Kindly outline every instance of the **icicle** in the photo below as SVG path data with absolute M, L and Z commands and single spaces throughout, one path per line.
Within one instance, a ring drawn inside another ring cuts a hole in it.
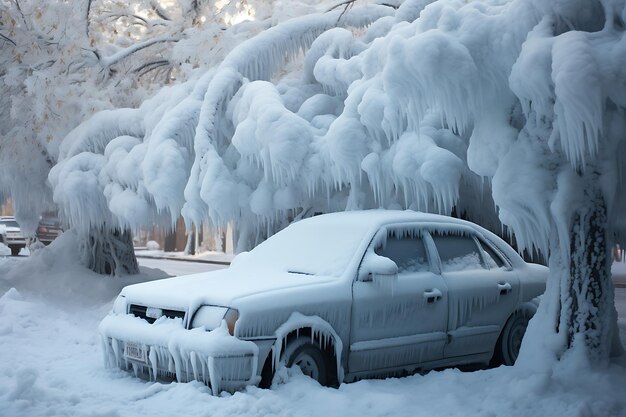
M 151 365 L 151 370 L 152 372 L 151 377 L 155 380 L 156 380 L 158 373 L 158 356 L 154 347 L 150 347 L 148 358 Z

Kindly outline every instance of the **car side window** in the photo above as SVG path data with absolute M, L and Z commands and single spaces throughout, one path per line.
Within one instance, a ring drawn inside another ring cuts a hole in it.
M 503 260 L 500 255 L 499 255 L 487 244 L 479 240 L 480 245 L 484 252 L 483 253 L 486 264 L 491 269 L 506 268 L 507 266 Z
M 398 267 L 398 273 L 403 274 L 429 271 L 430 267 L 423 241 L 416 233 L 411 233 L 406 230 L 389 230 L 386 239 L 378 243 L 374 249 L 375 253 L 388 258 L 394 261 Z
M 480 250 L 472 236 L 464 235 L 444 233 L 435 232 L 431 234 L 434 241 L 440 258 L 443 272 L 450 272 L 467 270 L 486 269 L 481 259 Z

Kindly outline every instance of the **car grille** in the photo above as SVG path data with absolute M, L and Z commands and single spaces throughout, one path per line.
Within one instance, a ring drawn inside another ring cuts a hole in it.
M 151 317 L 147 317 L 146 312 L 148 307 L 140 305 L 135 304 L 131 304 L 129 309 L 129 313 L 135 316 L 143 319 L 151 323 L 157 320 Z M 184 320 L 185 312 L 183 311 L 166 309 L 162 309 L 163 315 L 169 318 L 180 318 Z

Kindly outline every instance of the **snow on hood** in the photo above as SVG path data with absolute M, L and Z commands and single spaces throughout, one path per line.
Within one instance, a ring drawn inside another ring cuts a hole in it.
M 201 305 L 215 305 L 229 307 L 236 307 L 234 304 L 237 299 L 263 292 L 278 291 L 288 288 L 309 286 L 337 280 L 331 277 L 307 275 L 275 270 L 258 270 L 234 268 L 172 278 L 129 286 L 124 288 L 121 293 L 126 297 L 127 305 L 132 303 L 163 308 L 181 310 L 193 310 Z

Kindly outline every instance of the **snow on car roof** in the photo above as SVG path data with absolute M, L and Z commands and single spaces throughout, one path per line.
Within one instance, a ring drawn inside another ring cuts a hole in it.
M 350 211 L 331 213 L 313 217 L 302 220 L 301 222 L 314 222 L 317 224 L 329 223 L 336 224 L 337 221 L 359 224 L 365 227 L 370 228 L 390 223 L 414 221 L 423 222 L 439 222 L 463 224 L 470 225 L 471 223 L 458 219 L 447 216 L 429 213 L 420 212 L 409 210 L 394 210 L 376 209 L 374 210 Z
M 445 216 L 412 211 L 386 210 L 367 210 L 332 213 L 309 218 L 296 222 L 259 245 L 247 255 L 239 257 L 234 263 L 237 267 L 257 268 L 262 267 L 303 274 L 341 276 L 352 262 L 358 262 L 362 254 L 374 233 L 384 224 L 412 222 L 443 223 L 465 225 L 484 232 L 484 229 L 465 221 Z

